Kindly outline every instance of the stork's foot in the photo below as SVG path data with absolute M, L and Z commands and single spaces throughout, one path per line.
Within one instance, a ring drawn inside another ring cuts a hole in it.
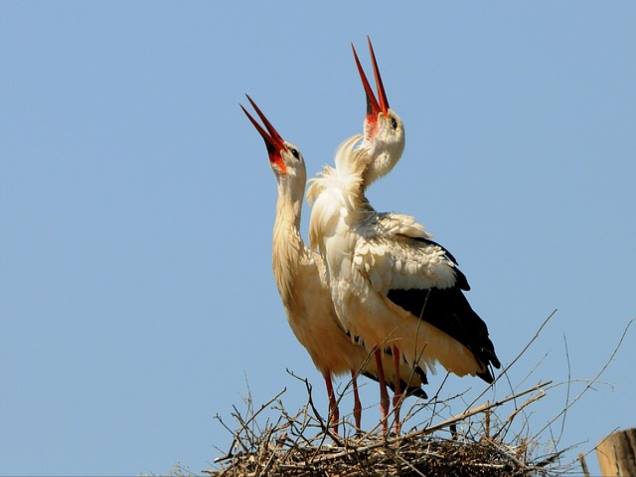
M 394 421 L 394 431 L 396 435 L 400 435 L 401 430 L 400 411 L 401 406 L 402 394 L 395 393 L 393 397 Z
M 338 434 L 339 412 L 336 400 L 330 373 L 325 373 L 323 374 L 325 381 L 329 402 L 329 414 L 327 426 L 331 428 L 333 433 L 337 435 Z
M 354 370 L 351 371 L 352 380 L 352 384 L 354 396 L 354 407 L 353 412 L 355 424 L 356 434 L 361 434 L 361 416 L 362 408 L 359 396 L 358 388 L 357 383 L 357 376 Z
M 395 346 L 393 346 L 392 351 L 393 360 L 395 375 L 393 402 L 394 416 L 394 430 L 397 435 L 399 435 L 401 430 L 400 411 L 403 395 L 401 387 L 400 368 L 400 350 Z
M 330 403 L 329 419 L 328 424 L 334 434 L 338 436 L 339 420 L 339 411 L 334 397 L 333 407 Z
M 380 350 L 376 349 L 374 352 L 376 364 L 378 375 L 378 379 L 380 387 L 380 396 L 381 418 L 382 427 L 384 436 L 388 435 L 388 424 L 389 402 L 388 394 L 386 389 L 385 380 L 382 362 L 382 358 Z

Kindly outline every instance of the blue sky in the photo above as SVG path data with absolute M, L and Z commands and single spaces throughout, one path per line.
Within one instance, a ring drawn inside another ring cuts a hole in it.
M 534 378 L 562 380 L 568 375 L 562 340 L 566 334 L 574 377 L 592 377 L 610 353 L 627 321 L 636 316 L 633 270 L 636 259 L 635 187 L 636 129 L 636 6 L 629 2 L 425 2 L 397 5 L 375 2 L 323 2 L 312 6 L 297 2 L 4 2 L 0 9 L 0 474 L 131 474 L 166 471 L 179 461 L 198 472 L 228 443 L 228 436 L 212 418 L 217 413 L 226 416 L 246 394 L 246 376 L 256 402 L 264 402 L 287 385 L 286 402 L 292 409 L 304 401 L 303 389 L 285 373 L 286 366 L 311 379 L 322 392 L 322 380 L 288 329 L 271 274 L 271 238 L 276 188 L 261 140 L 237 105 L 250 92 L 282 134 L 301 147 L 311 176 L 330 160 L 338 142 L 360 130 L 365 104 L 348 44 L 355 41 L 368 65 L 364 35 L 373 37 L 390 103 L 406 123 L 407 142 L 403 160 L 368 193 L 377 209 L 415 214 L 458 259 L 471 282 L 470 302 L 487 322 L 503 363 L 511 360 L 553 308 L 560 310 L 528 355 L 512 371 L 513 382 L 522 378 L 547 353 Z M 589 448 L 616 426 L 633 426 L 635 336 L 633 332 L 598 386 L 570 411 L 563 442 Z M 563 404 L 564 392 L 555 389 L 532 417 L 537 429 Z M 477 380 L 452 378 L 447 389 L 483 389 Z M 367 385 L 362 397 L 371 407 L 377 400 L 377 386 Z M 371 411 L 364 425 L 374 425 Z

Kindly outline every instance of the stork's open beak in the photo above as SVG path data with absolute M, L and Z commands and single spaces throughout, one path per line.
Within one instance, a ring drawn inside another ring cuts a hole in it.
M 367 36 L 373 66 L 375 82 L 377 87 L 378 97 L 376 98 L 365 73 L 363 69 L 356 51 L 354 45 L 352 44 L 353 53 L 357 68 L 366 94 L 367 102 L 367 121 L 373 123 L 377 120 L 377 117 L 380 112 L 387 114 L 389 108 L 389 104 L 383 84 L 370 38 Z
M 376 59 L 371 41 L 369 36 L 367 35 L 368 45 L 370 52 L 373 65 L 374 75 L 381 111 L 387 114 L 389 108 L 389 104 L 383 84 Z
M 241 104 L 240 106 L 243 111 L 262 137 L 265 143 L 271 163 L 275 164 L 281 172 L 285 172 L 286 170 L 285 164 L 281 156 L 281 152 L 283 149 L 287 149 L 283 139 L 249 95 L 245 95 L 263 123 L 267 131 L 263 128 L 247 110 Z
M 371 87 L 364 71 L 361 64 L 354 45 L 352 44 L 352 49 L 357 68 L 366 94 L 367 104 L 367 120 L 370 121 L 375 122 L 377 115 L 381 110 L 378 102 Z

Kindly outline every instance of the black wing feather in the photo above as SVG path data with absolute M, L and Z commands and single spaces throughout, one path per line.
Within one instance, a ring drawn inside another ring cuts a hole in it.
M 441 330 L 468 348 L 483 365 L 486 371 L 478 375 L 487 382 L 492 382 L 493 377 L 489 369 L 489 364 L 499 369 L 500 363 L 497 357 L 485 323 L 471 307 L 461 289 L 457 287 L 442 289 L 435 288 L 427 289 L 390 289 L 387 296 L 392 302 Z

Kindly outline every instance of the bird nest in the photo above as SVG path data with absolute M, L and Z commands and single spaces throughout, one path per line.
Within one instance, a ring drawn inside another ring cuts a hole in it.
M 248 404 L 249 415 L 242 416 L 236 408 L 233 415 L 240 424 L 238 430 L 229 430 L 234 437 L 227 454 L 215 460 L 221 467 L 204 471 L 213 476 L 322 476 L 414 476 L 437 475 L 475 476 L 549 475 L 555 473 L 561 452 L 555 451 L 536 457 L 537 444 L 519 434 L 508 437 L 515 419 L 524 409 L 545 396 L 545 391 L 551 383 L 540 383 L 521 392 L 512 394 L 500 400 L 467 408 L 464 412 L 435 422 L 433 418 L 418 426 L 411 426 L 405 434 L 384 436 L 377 428 L 366 433 L 356 432 L 346 419 L 343 423 L 344 435 L 334 434 L 313 404 L 310 384 L 304 380 L 308 393 L 308 401 L 298 412 L 292 415 L 286 411 L 280 398 L 283 392 L 256 410 Z M 448 408 L 450 402 L 462 396 L 458 395 L 442 400 L 437 397 L 426 403 L 412 406 L 404 420 L 405 426 L 417 418 L 423 409 L 430 409 L 433 416 L 439 416 L 439 409 Z M 262 426 L 256 424 L 256 416 L 265 409 L 275 409 L 277 416 L 274 420 L 270 419 Z M 505 419 L 500 419 L 496 411 L 505 410 L 506 406 L 513 407 Z
M 233 437 L 228 450 L 215 460 L 215 468 L 203 472 L 215 477 L 246 476 L 291 476 L 295 477 L 330 476 L 429 476 L 434 475 L 477 476 L 561 475 L 573 472 L 579 461 L 562 462 L 564 453 L 572 448 L 559 449 L 567 412 L 598 380 L 613 360 L 633 320 L 628 323 L 611 355 L 592 379 L 583 381 L 586 385 L 575 397 L 570 397 L 571 376 L 567 340 L 565 346 L 568 368 L 568 382 L 562 383 L 542 382 L 518 392 L 511 386 L 510 394 L 503 398 L 478 404 L 493 387 L 489 386 L 469 404 L 465 404 L 466 395 L 462 393 L 448 397 L 440 398 L 445 378 L 432 399 L 412 405 L 402 421 L 402 428 L 407 430 L 400 435 L 382 435 L 379 424 L 368 432 L 357 432 L 347 416 L 342 421 L 339 434 L 333 433 L 314 405 L 310 381 L 289 373 L 305 385 L 308 402 L 293 414 L 287 411 L 281 399 L 285 389 L 257 409 L 248 395 L 246 411 L 240 412 L 235 406 L 232 415 L 238 426 L 233 430 L 217 415 L 218 420 Z M 528 420 L 529 408 L 547 395 L 548 391 L 564 384 L 567 389 L 565 406 L 537 432 L 530 434 Z M 503 369 L 496 382 L 522 357 L 556 312 L 552 312 L 543 322 L 535 334 L 517 356 Z M 561 419 L 561 429 L 557 438 L 552 432 L 552 424 Z M 541 443 L 541 437 L 547 429 L 551 439 Z M 347 392 L 350 382 L 339 395 L 339 401 Z M 265 415 L 264 410 L 270 411 L 264 422 L 259 422 Z M 584 467 L 584 453 L 578 457 Z M 460 405 L 464 411 L 452 413 Z

